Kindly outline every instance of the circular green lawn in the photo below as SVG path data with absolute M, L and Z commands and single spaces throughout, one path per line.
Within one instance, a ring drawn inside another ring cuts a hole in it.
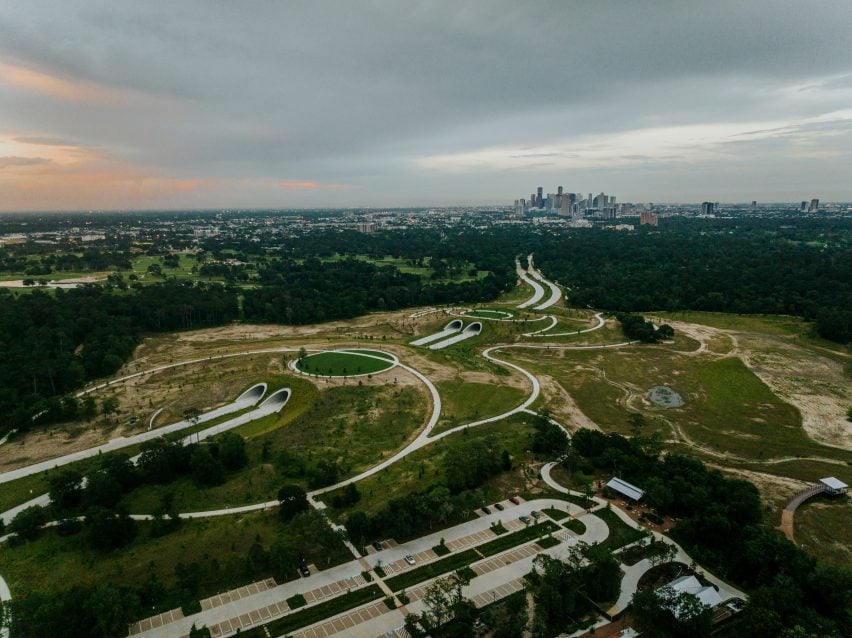
M 394 366 L 396 362 L 389 354 L 363 350 L 352 350 L 350 351 L 329 351 L 308 355 L 296 362 L 296 369 L 302 372 L 314 375 L 336 377 L 372 374 L 386 370 Z
M 499 320 L 512 318 L 514 315 L 509 312 L 500 310 L 482 309 L 477 309 L 475 310 L 470 310 L 464 313 L 465 316 L 478 318 Z

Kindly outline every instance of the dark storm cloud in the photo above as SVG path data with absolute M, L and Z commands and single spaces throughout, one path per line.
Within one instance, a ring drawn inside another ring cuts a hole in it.
M 626 143 L 616 135 L 668 127 L 716 127 L 732 123 L 787 129 L 796 122 L 846 108 L 852 89 L 852 50 L 847 44 L 852 5 L 847 2 L 467 2 L 338 2 L 7 2 L 0 5 L 0 130 L 20 140 L 73 139 L 78 146 L 102 149 L 104 159 L 158 176 L 234 181 L 230 188 L 182 190 L 175 202 L 270 205 L 280 201 L 281 190 L 267 185 L 281 179 L 357 184 L 358 203 L 429 201 L 442 183 L 448 197 L 476 202 L 528 191 L 529 180 L 555 179 L 568 164 L 520 165 L 514 180 L 504 178 L 513 156 L 570 158 L 573 143 L 589 149 L 597 135 L 613 144 L 612 153 L 634 164 L 680 154 L 667 147 L 653 153 Z M 641 190 L 622 172 L 607 174 L 606 162 L 593 157 L 588 169 L 571 164 L 572 176 L 594 180 L 594 190 L 607 187 L 665 199 L 666 193 L 645 181 Z M 344 189 L 323 190 L 324 202 L 347 203 L 353 195 Z M 705 174 L 691 181 L 686 173 L 677 186 L 692 194 Z M 466 172 L 464 186 L 452 173 L 460 167 Z

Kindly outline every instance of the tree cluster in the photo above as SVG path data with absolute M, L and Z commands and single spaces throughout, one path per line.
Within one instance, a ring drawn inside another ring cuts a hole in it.
M 750 629 L 745 635 L 761 637 L 778 636 L 783 628 L 798 625 L 819 635 L 836 636 L 848 635 L 850 624 L 848 602 L 852 597 L 852 571 L 847 567 L 820 563 L 763 521 L 759 495 L 755 487 L 746 481 L 726 478 L 718 471 L 708 469 L 701 461 L 676 454 L 668 454 L 661 458 L 644 437 L 629 438 L 590 430 L 580 430 L 573 436 L 567 462 L 574 468 L 589 473 L 597 471 L 619 476 L 645 489 L 646 501 L 661 514 L 670 515 L 679 520 L 671 535 L 701 564 L 751 590 L 751 600 L 743 619 Z

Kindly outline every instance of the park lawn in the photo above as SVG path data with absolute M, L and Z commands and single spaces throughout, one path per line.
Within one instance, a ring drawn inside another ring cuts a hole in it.
M 357 483 L 361 498 L 357 504 L 344 510 L 330 510 L 333 516 L 340 519 L 355 510 L 375 514 L 386 506 L 387 502 L 410 493 L 427 491 L 436 485 L 443 484 L 444 473 L 441 461 L 447 449 L 469 438 L 494 437 L 498 448 L 508 450 L 512 458 L 514 467 L 521 467 L 533 459 L 528 450 L 535 431 L 532 425 L 532 417 L 521 413 L 500 421 L 450 435 L 414 452 L 379 472 Z M 508 493 L 515 494 L 514 485 L 503 482 L 507 472 L 491 478 L 481 489 L 486 502 L 495 502 L 502 499 Z M 329 503 L 337 491 L 323 495 L 324 502 Z
M 159 609 L 172 609 L 182 603 L 178 594 L 175 567 L 179 563 L 189 564 L 195 562 L 202 565 L 199 598 L 270 576 L 265 571 L 252 571 L 246 559 L 249 548 L 258 537 L 266 549 L 278 538 L 293 537 L 294 543 L 299 541 L 278 518 L 276 511 L 238 516 L 227 516 L 187 521 L 177 530 L 159 538 L 149 537 L 149 523 L 139 523 L 136 539 L 125 548 L 111 552 L 101 552 L 89 548 L 83 533 L 69 537 L 62 537 L 52 530 L 47 530 L 38 540 L 15 547 L 4 547 L 0 555 L 0 568 L 14 595 L 29 591 L 52 592 L 80 585 L 141 586 L 153 576 L 169 592 Z M 352 558 L 341 542 L 338 547 L 305 558 L 325 568 L 329 557 L 332 564 L 339 564 Z
M 850 516 L 850 507 L 849 502 L 841 499 L 817 498 L 804 504 L 796 510 L 794 522 L 794 532 L 796 541 L 808 552 L 830 564 L 841 565 L 852 565 L 852 529 L 849 524 Z
M 349 376 L 376 373 L 390 368 L 394 365 L 392 361 L 383 357 L 379 358 L 361 356 L 353 351 L 331 351 L 314 354 L 310 354 L 299 360 L 296 365 L 299 370 L 311 374 L 323 376 Z
M 275 463 L 278 452 L 285 450 L 299 455 L 311 462 L 326 459 L 339 461 L 343 471 L 340 480 L 366 469 L 401 447 L 426 419 L 425 394 L 414 387 L 351 386 L 330 388 L 317 393 L 313 401 L 297 415 L 287 421 L 286 427 L 279 426 L 254 436 L 247 441 L 248 466 L 228 475 L 224 485 L 201 488 L 189 475 L 166 485 L 147 485 L 139 487 L 124 497 L 124 505 L 133 513 L 152 513 L 157 511 L 166 495 L 173 499 L 173 506 L 178 512 L 201 511 L 276 500 L 279 488 L 286 483 L 299 483 L 306 487 L 306 478 L 284 477 Z M 263 447 L 267 446 L 267 461 L 263 460 Z
M 752 373 L 739 358 L 722 358 L 700 367 L 699 378 L 705 393 L 701 426 L 689 431 L 696 438 L 718 449 L 756 458 L 813 455 L 847 460 L 851 457 L 848 452 L 813 442 L 807 435 L 801 425 L 801 416 L 797 408 L 780 400 L 761 379 Z M 718 420 L 712 424 L 706 417 L 712 415 Z
M 389 361 L 393 361 L 394 359 L 393 355 L 389 353 L 378 350 L 366 349 L 346 349 L 345 352 L 352 353 L 362 353 L 371 356 L 376 357 L 380 357 Z
M 592 515 L 597 516 L 606 523 L 609 529 L 609 536 L 600 544 L 606 547 L 609 551 L 613 551 L 624 546 L 634 542 L 645 536 L 643 532 L 627 525 L 613 510 L 605 508 L 594 511 Z
M 463 424 L 502 414 L 520 405 L 529 396 L 529 390 L 514 387 L 504 383 L 474 383 L 454 381 L 440 381 L 435 384 L 442 399 L 442 412 L 441 417 L 435 429 L 435 433 Z
M 434 283 L 460 283 L 486 278 L 491 271 L 477 269 L 476 276 L 471 276 L 468 272 L 474 268 L 474 263 L 467 262 L 459 275 L 436 278 L 434 269 L 430 266 L 431 258 L 425 257 L 422 265 L 409 264 L 409 260 L 388 255 L 381 258 L 377 258 L 366 255 L 346 255 L 336 254 L 322 260 L 326 262 L 341 261 L 351 258 L 373 264 L 378 267 L 389 266 L 396 268 L 400 273 L 413 274 L 426 279 Z
M 156 256 L 141 255 L 133 258 L 131 262 L 132 272 L 142 284 L 150 284 L 159 283 L 173 277 L 179 280 L 199 280 L 212 281 L 221 280 L 221 278 L 203 278 L 199 275 L 192 272 L 192 268 L 197 265 L 200 269 L 201 264 L 197 262 L 194 256 L 184 253 L 178 253 L 179 263 L 179 268 L 168 267 L 162 262 L 162 257 Z M 147 271 L 148 267 L 156 262 L 162 269 L 163 277 L 157 277 Z

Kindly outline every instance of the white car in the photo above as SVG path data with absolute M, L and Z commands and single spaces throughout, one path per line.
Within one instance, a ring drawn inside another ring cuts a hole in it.
M 404 560 L 407 564 L 412 565 L 416 563 L 415 559 L 410 554 L 404 556 Z

